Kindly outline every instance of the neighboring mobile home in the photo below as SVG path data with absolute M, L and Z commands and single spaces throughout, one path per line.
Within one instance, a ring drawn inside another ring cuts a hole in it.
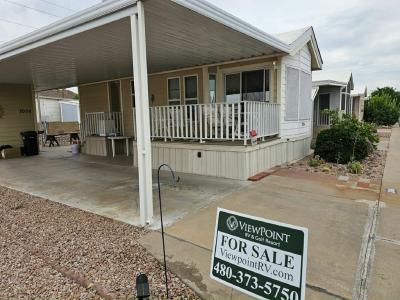
M 151 222 L 153 214 L 152 191 L 152 169 L 166 162 L 177 171 L 239 179 L 245 179 L 268 168 L 309 155 L 312 130 L 311 72 L 322 68 L 322 60 L 312 27 L 273 36 L 254 27 L 203 0 L 149 0 L 145 1 L 125 0 L 110 0 L 97 5 L 12 42 L 3 44 L 0 49 L 0 83 L 13 91 L 11 84 L 21 84 L 38 91 L 74 86 L 79 86 L 84 153 L 109 155 L 109 142 L 118 135 L 121 139 L 132 137 L 131 150 L 139 175 L 140 213 L 143 224 Z
M 58 89 L 56 90 L 52 90 L 40 92 L 36 94 L 36 108 L 37 118 L 38 122 L 76 122 L 80 123 L 80 116 L 78 95 L 70 90 L 64 89 Z
M 353 115 L 359 120 L 363 120 L 364 114 L 364 108 L 365 102 L 368 98 L 368 94 L 367 87 L 363 87 L 365 88 L 355 88 L 351 93 L 351 97 L 353 101 Z
M 322 112 L 325 110 L 336 110 L 341 114 L 353 114 L 353 101 L 351 96 L 351 92 L 354 88 L 353 76 L 350 72 L 343 74 L 329 74 L 325 71 L 313 73 L 313 80 L 312 84 L 314 93 L 313 95 L 314 99 L 313 112 L 313 140 L 315 140 L 319 132 L 330 127 L 330 117 L 326 114 Z

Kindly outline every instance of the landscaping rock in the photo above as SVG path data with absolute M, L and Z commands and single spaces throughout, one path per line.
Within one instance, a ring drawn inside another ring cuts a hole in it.
M 16 298 L 20 299 L 45 298 L 83 298 L 87 299 L 106 298 L 135 298 L 135 279 L 138 272 L 146 273 L 149 277 L 150 287 L 153 297 L 165 298 L 165 288 L 163 274 L 163 266 L 136 241 L 150 230 L 132 226 L 73 208 L 2 187 L 0 187 L 0 298 Z M 197 298 L 194 292 L 173 274 L 169 272 L 170 286 L 170 296 L 179 299 L 192 299 Z

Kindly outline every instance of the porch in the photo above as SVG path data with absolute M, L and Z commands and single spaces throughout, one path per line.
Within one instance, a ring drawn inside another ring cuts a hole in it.
M 152 140 L 200 142 L 201 143 L 215 141 L 248 144 L 251 138 L 253 138 L 263 141 L 279 134 L 280 114 L 280 105 L 275 103 L 247 101 L 233 103 L 223 103 L 180 105 L 160 106 L 150 107 L 150 135 Z M 82 125 L 82 134 L 84 141 L 89 137 L 102 137 L 119 136 L 123 135 L 123 117 L 121 112 L 98 112 L 96 113 L 86 113 Z M 132 138 L 136 141 L 136 110 L 132 108 L 133 116 L 133 134 Z

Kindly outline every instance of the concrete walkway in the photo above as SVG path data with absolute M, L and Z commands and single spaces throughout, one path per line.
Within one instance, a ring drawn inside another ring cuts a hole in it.
M 246 296 L 211 280 L 209 276 L 216 210 L 219 207 L 309 228 L 309 244 L 306 299 L 352 299 L 355 285 L 363 260 L 359 258 L 361 250 L 365 248 L 369 237 L 370 224 L 378 194 L 371 191 L 343 188 L 330 183 L 272 175 L 257 183 L 244 188 L 177 222 L 167 229 L 167 254 L 169 267 L 202 296 L 206 299 L 246 299 Z M 154 232 L 142 238 L 141 243 L 157 257 L 161 259 L 160 233 Z
M 54 148 L 47 148 L 38 156 L 13 159 L 0 161 L 0 185 L 84 210 L 135 225 L 140 223 L 138 212 L 138 182 L 137 169 L 133 168 L 131 160 L 124 155 L 115 159 L 81 155 L 74 158 L 69 151 L 70 147 L 58 147 Z M 172 183 L 171 174 L 167 172 L 162 172 L 161 180 L 162 184 L 164 216 L 167 224 L 171 223 L 189 213 L 197 210 L 228 194 L 250 184 L 246 182 L 185 174 L 178 174 L 181 180 L 175 187 Z M 156 174 L 153 173 L 153 183 L 155 220 L 154 227 L 159 229 L 158 198 L 158 193 L 156 181 Z
M 379 212 L 376 237 L 374 244 L 371 262 L 371 271 L 369 287 L 367 297 L 374 300 L 385 299 L 400 299 L 400 219 L 400 128 L 393 128 L 389 145 L 389 149 L 383 179 L 380 201 L 386 204 L 386 209 L 381 209 Z M 395 193 L 388 192 L 388 189 L 392 190 L 396 190 Z

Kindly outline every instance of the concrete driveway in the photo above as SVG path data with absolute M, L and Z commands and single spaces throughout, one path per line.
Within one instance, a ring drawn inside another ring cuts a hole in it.
M 244 188 L 229 195 L 196 213 L 186 217 L 167 228 L 167 253 L 169 267 L 201 295 L 207 299 L 222 299 L 232 295 L 233 299 L 248 298 L 244 295 L 233 291 L 216 282 L 212 281 L 209 277 L 212 244 L 217 206 L 236 211 L 309 228 L 309 244 L 306 299 L 352 299 L 363 261 L 361 251 L 365 247 L 368 238 L 371 220 L 378 194 L 370 191 L 342 188 L 330 183 L 294 178 L 273 175 L 257 183 Z M 142 239 L 141 243 L 157 257 L 161 257 L 159 233 L 153 232 Z
M 138 212 L 138 184 L 137 169 L 133 168 L 131 159 L 121 155 L 115 159 L 81 155 L 74 158 L 69 151 L 70 147 L 57 147 L 55 148 L 45 148 L 39 156 L 13 159 L 0 161 L 0 185 L 84 210 L 135 225 L 140 223 Z M 163 206 L 165 222 L 168 224 L 191 212 L 195 211 L 232 192 L 248 185 L 247 182 L 184 174 L 179 174 L 180 182 L 174 187 L 170 172 L 163 172 L 161 177 L 163 196 Z M 153 178 L 154 203 L 155 219 L 154 228 L 159 228 L 158 197 L 155 172 Z

